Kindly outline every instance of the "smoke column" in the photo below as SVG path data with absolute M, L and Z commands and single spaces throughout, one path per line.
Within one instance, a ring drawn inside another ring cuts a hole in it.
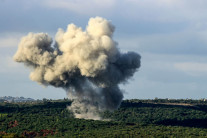
M 54 44 L 50 35 L 43 33 L 30 33 L 21 39 L 16 53 L 13 58 L 17 62 L 21 62 L 33 69 L 30 75 L 30 79 L 46 86 L 51 85 L 55 87 L 60 87 L 66 90 L 68 96 L 73 102 L 68 108 L 74 113 L 75 117 L 79 118 L 92 119 L 97 120 L 101 119 L 98 114 L 99 111 L 108 110 L 112 111 L 118 108 L 123 98 L 123 94 L 118 85 L 118 84 L 126 82 L 137 70 L 140 66 L 140 55 L 134 52 L 121 53 L 117 47 L 117 43 L 113 40 L 112 36 L 115 28 L 110 22 L 103 18 L 100 17 L 90 18 L 85 31 L 73 24 L 69 24 L 66 31 L 59 29 L 56 35 Z

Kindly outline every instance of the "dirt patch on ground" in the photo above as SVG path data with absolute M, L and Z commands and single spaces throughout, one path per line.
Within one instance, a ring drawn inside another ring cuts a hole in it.
M 196 106 L 192 104 L 182 103 L 160 103 L 158 104 L 170 105 L 174 105 L 187 106 Z

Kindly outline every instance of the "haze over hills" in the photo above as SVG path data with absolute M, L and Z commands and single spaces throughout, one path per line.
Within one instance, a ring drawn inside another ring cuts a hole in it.
M 28 102 L 35 101 L 35 100 L 31 98 L 18 97 L 6 96 L 2 96 L 4 97 L 0 97 L 0 102 Z

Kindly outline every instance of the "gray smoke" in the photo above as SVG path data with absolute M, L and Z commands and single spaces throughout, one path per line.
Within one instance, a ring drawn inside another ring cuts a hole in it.
M 22 38 L 17 51 L 13 58 L 17 62 L 22 62 L 27 66 L 31 67 L 33 70 L 30 75 L 30 79 L 46 86 L 50 85 L 63 88 L 67 91 L 68 97 L 73 100 L 72 104 L 68 108 L 73 111 L 74 115 L 78 118 L 95 119 L 102 119 L 98 116 L 98 112 L 104 110 L 109 110 L 111 111 L 118 108 L 123 98 L 123 94 L 118 85 L 118 84 L 126 82 L 137 70 L 140 66 L 140 55 L 134 52 L 120 53 L 117 47 L 117 43 L 113 40 L 112 36 L 115 28 L 109 21 L 100 17 L 90 18 L 85 31 L 73 24 L 69 24 L 66 31 L 59 29 L 56 35 L 54 45 L 51 37 L 45 33 L 30 33 L 26 36 Z

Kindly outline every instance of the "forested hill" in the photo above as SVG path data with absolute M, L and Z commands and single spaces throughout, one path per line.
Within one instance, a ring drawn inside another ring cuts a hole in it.
M 165 99 L 143 100 L 134 99 L 132 100 L 124 100 L 119 109 L 113 112 L 106 111 L 100 114 L 104 120 L 109 120 L 107 121 L 99 121 L 79 119 L 74 118 L 71 112 L 66 107 L 71 104 L 70 100 L 49 100 L 27 103 L 6 103 L 4 102 L 0 103 L 0 137 L 4 136 L 13 137 L 89 137 L 153 137 L 183 137 L 181 136 L 190 137 L 203 137 L 207 136 L 207 102 L 204 100 L 191 100 L 187 99 L 173 100 Z

